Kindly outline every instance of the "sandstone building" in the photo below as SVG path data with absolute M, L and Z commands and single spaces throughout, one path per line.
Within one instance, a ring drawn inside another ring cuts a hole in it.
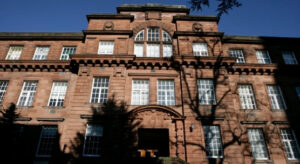
M 299 163 L 300 151 L 297 141 L 300 130 L 298 124 L 300 100 L 300 81 L 299 70 L 300 38 L 237 36 L 228 35 L 218 31 L 218 18 L 213 16 L 189 15 L 189 9 L 184 6 L 168 6 L 153 4 L 145 5 L 123 5 L 117 8 L 117 14 L 87 14 L 88 25 L 87 29 L 77 33 L 0 33 L 0 97 L 3 125 L 14 125 L 8 133 L 13 134 L 0 142 L 7 145 L 2 154 L 12 149 L 12 160 L 21 160 L 27 163 L 49 162 L 59 159 L 61 163 L 79 160 L 85 162 L 124 160 L 155 160 L 159 157 L 175 157 L 169 160 L 179 161 L 181 159 L 191 164 L 202 163 Z M 9 117 L 8 109 L 15 110 L 14 117 Z M 13 123 L 6 120 L 13 119 Z

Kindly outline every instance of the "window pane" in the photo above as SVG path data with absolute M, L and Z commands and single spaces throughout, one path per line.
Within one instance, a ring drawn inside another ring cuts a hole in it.
M 132 83 L 132 91 L 131 104 L 134 105 L 147 105 L 149 102 L 149 81 L 147 80 L 133 80 Z
M 163 41 L 168 42 L 172 42 L 171 36 L 166 32 L 164 31 L 162 31 L 163 37 Z
M 159 105 L 175 105 L 175 100 L 174 85 L 174 81 L 172 80 L 158 80 L 157 91 L 158 98 L 157 99 Z
M 163 57 L 171 57 L 173 55 L 172 46 L 173 45 L 165 44 L 163 46 Z
M 238 63 L 245 63 L 245 61 L 244 57 L 243 52 L 242 50 L 230 50 L 230 56 L 232 57 L 236 57 L 237 58 L 236 61 Z
M 143 57 L 143 52 L 144 48 L 143 50 L 144 44 L 134 44 L 134 54 L 138 57 Z
M 258 63 L 265 64 L 270 64 L 272 63 L 268 53 L 268 51 L 264 50 L 257 50 L 256 53 L 257 58 L 258 62 Z
M 147 44 L 147 57 L 160 57 L 160 45 L 158 44 Z
M 194 56 L 208 56 L 208 52 L 207 45 L 206 43 L 193 43 L 193 52 Z
M 293 51 L 283 51 L 282 54 L 285 64 L 293 65 L 298 64 L 298 63 Z
M 251 85 L 238 85 L 238 89 L 241 103 L 242 107 L 242 109 L 255 109 L 257 108 L 256 105 L 255 99 L 252 87 Z
M 93 79 L 93 84 L 91 98 L 91 103 L 106 103 L 107 99 L 109 83 L 109 78 L 102 77 L 98 77 Z
M 76 47 L 63 47 L 61 55 L 61 58 L 59 59 L 64 60 L 69 60 L 69 54 L 75 54 L 76 52 Z
M 4 95 L 6 91 L 8 85 L 8 81 L 0 81 L 0 106 L 2 104 Z
M 51 157 L 51 156 L 54 152 L 55 144 L 58 144 L 57 137 L 57 127 L 45 126 L 42 129 L 42 130 L 38 146 L 36 156 L 41 157 Z
M 160 32 L 159 28 L 148 28 L 148 41 L 160 41 Z
M 50 96 L 48 105 L 51 106 L 62 106 L 64 105 L 64 101 L 67 88 L 67 82 L 53 82 L 52 89 Z
M 20 106 L 32 106 L 33 101 L 34 97 L 36 91 L 37 83 L 36 81 L 25 81 L 23 85 L 23 87 L 19 97 L 18 104 Z
M 197 81 L 198 91 L 198 95 L 199 101 L 201 105 L 214 105 L 216 103 L 215 96 L 215 92 L 214 87 L 213 80 L 203 79 L 198 79 Z
M 101 152 L 101 147 L 103 132 L 103 127 L 99 125 L 94 125 L 88 124 L 86 129 L 86 133 L 85 137 L 84 146 L 83 155 L 86 156 L 100 156 Z
M 268 154 L 266 146 L 264 139 L 263 133 L 262 129 L 248 129 L 248 135 L 251 146 L 253 158 L 256 159 L 264 159 L 262 160 L 268 159 Z
M 300 153 L 298 143 L 296 137 L 294 133 L 291 129 L 281 129 L 280 132 L 285 149 L 287 156 L 289 160 L 299 160 L 300 158 Z
M 207 157 L 210 158 L 222 158 L 223 156 L 222 144 L 221 139 L 220 131 L 218 126 L 203 126 L 205 137 L 205 142 Z
M 48 53 L 50 48 L 48 47 L 36 47 L 35 53 L 33 57 L 33 60 L 45 60 L 47 59 Z
M 23 46 L 11 46 L 9 49 L 8 53 L 6 57 L 7 60 L 18 60 L 20 57 L 21 53 L 23 49 Z
M 143 30 L 139 32 L 136 36 L 135 41 L 144 41 L 144 30 Z
M 99 44 L 98 54 L 113 54 L 114 45 L 114 41 L 100 41 Z
M 286 109 L 286 106 L 280 89 L 279 86 L 268 85 L 267 87 L 269 96 L 270 98 L 272 109 Z

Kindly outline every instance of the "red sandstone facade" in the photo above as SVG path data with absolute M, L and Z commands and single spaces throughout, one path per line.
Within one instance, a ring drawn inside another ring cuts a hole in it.
M 166 142 L 168 149 L 163 156 L 175 157 L 186 161 L 191 164 L 216 162 L 231 163 L 298 163 L 297 154 L 292 158 L 287 155 L 281 130 L 286 128 L 293 129 L 295 136 L 300 137 L 297 121 L 299 111 L 300 101 L 297 89 L 300 85 L 299 64 L 287 65 L 282 56 L 282 51 L 293 51 L 296 61 L 300 62 L 299 38 L 258 37 L 230 36 L 218 31 L 218 18 L 209 16 L 197 16 L 189 15 L 189 9 L 182 6 L 132 5 L 125 5 L 117 8 L 117 14 L 92 14 L 87 16 L 88 22 L 88 28 L 78 33 L 0 33 L 0 81 L 9 81 L 2 102 L 3 110 L 7 109 L 11 103 L 17 104 L 16 111 L 20 116 L 14 120 L 17 124 L 26 125 L 42 126 L 56 125 L 60 136 L 59 141 L 60 149 L 65 153 L 77 154 L 77 158 L 83 154 L 73 152 L 72 147 L 74 140 L 79 133 L 85 136 L 87 125 L 94 114 L 92 109 L 101 110 L 105 103 L 92 103 L 93 78 L 109 78 L 107 100 L 113 100 L 118 105 L 125 103 L 125 107 L 130 115 L 129 119 L 131 124 L 139 124 L 132 129 L 137 139 L 133 144 L 137 152 L 143 152 L 139 139 L 143 134 L 143 129 L 149 129 L 153 136 L 157 135 L 168 136 L 168 140 L 158 142 Z M 204 126 L 208 127 L 213 125 L 219 128 L 221 146 L 217 156 L 209 158 L 207 147 L 208 139 L 205 134 Z M 158 80 L 172 81 L 174 97 L 170 105 L 159 105 Z M 50 106 L 49 101 L 53 82 L 67 82 L 67 88 L 62 106 Z M 143 80 L 148 82 L 148 97 L 145 104 L 139 105 L 133 102 L 133 80 Z M 255 158 L 253 144 L 250 139 L 249 129 L 259 129 L 263 135 L 266 154 Z M 37 83 L 32 105 L 19 105 L 23 84 L 27 81 L 36 81 Z M 214 92 L 212 97 L 215 102 L 202 103 L 198 81 L 202 79 L 211 80 Z M 239 86 L 252 85 L 255 108 L 243 107 Z M 272 106 L 271 97 L 267 86 L 279 86 L 286 109 L 277 109 Z M 45 60 L 33 60 L 36 48 L 40 46 L 49 46 L 49 51 Z M 14 46 L 23 46 L 19 59 L 8 60 L 9 49 Z M 99 42 L 109 42 L 113 44 L 113 54 L 99 53 Z M 76 47 L 76 53 L 70 55 L 70 60 L 60 60 L 63 47 Z M 260 63 L 256 52 L 260 50 L 267 50 L 271 61 L 264 64 Z M 195 57 L 196 43 L 207 44 L 207 54 Z M 231 50 L 242 50 L 245 62 L 240 63 L 236 62 L 236 58 L 229 54 Z M 159 38 L 151 41 L 148 34 L 150 28 L 159 30 Z M 171 45 L 172 57 L 165 57 L 164 45 Z M 154 54 L 159 53 L 158 57 L 149 57 L 151 50 L 147 50 L 149 45 L 155 45 L 157 49 L 153 48 Z M 46 160 L 49 158 L 38 156 L 35 151 L 33 161 Z M 134 44 L 141 44 L 140 58 L 136 53 Z M 137 35 L 144 30 L 144 34 L 141 40 L 136 39 Z M 164 40 L 164 31 L 170 36 L 171 40 Z M 108 131 L 104 126 L 103 135 Z M 293 153 L 299 151 L 297 145 Z M 103 122 L 98 120 L 100 127 Z

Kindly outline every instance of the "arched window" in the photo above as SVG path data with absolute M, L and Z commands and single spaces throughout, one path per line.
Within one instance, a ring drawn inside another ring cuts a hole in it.
M 165 31 L 158 27 L 149 27 L 145 29 L 144 29 L 137 33 L 137 34 L 134 41 L 134 54 L 138 57 L 170 57 L 173 55 L 172 46 L 172 39 L 170 35 Z

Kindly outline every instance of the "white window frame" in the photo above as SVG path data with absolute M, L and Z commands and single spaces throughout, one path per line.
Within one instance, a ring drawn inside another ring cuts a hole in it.
M 0 105 L 2 105 L 4 96 L 6 92 L 8 85 L 8 81 L 4 80 L 1 80 L 0 83 Z
M 158 27 L 151 27 L 147 28 L 147 41 L 160 41 L 160 28 Z
M 270 59 L 269 52 L 266 50 L 256 50 L 256 54 L 257 60 L 259 64 L 272 64 L 271 57 Z
M 144 44 L 142 43 L 135 43 L 134 46 L 134 53 L 136 56 L 137 57 L 143 57 L 144 53 Z
M 206 150 L 207 156 L 205 157 L 210 158 L 223 158 L 223 151 L 221 134 L 219 126 L 215 125 L 204 125 L 203 127 L 205 143 Z M 216 150 L 218 151 L 215 151 Z
M 106 103 L 108 98 L 109 84 L 110 80 L 109 77 L 94 77 L 93 80 L 91 93 L 90 100 L 91 103 Z M 100 86 L 95 86 L 95 80 L 98 79 L 100 80 L 99 83 Z M 93 98 L 93 95 L 98 95 L 97 97 Z M 96 90 L 99 90 L 99 92 L 96 92 Z M 95 99 L 98 101 L 93 101 Z M 102 94 L 102 98 L 101 96 Z
M 149 103 L 149 80 L 143 79 L 133 79 L 132 82 L 132 86 L 131 101 L 131 105 L 148 105 Z M 137 100 L 133 99 L 136 97 L 139 99 Z M 139 84 L 141 86 L 138 86 Z M 137 86 L 135 86 L 136 84 Z
M 75 54 L 76 52 L 77 47 L 75 46 L 65 46 L 62 48 L 61 57 L 60 55 L 60 60 L 69 60 L 70 59 L 69 56 L 71 54 Z
M 103 126 L 95 124 L 87 124 L 86 129 L 85 138 L 83 148 L 83 156 L 88 157 L 99 157 L 101 156 L 100 152 L 101 154 L 101 148 L 100 146 L 98 151 L 100 151 L 99 154 L 89 154 L 85 153 L 86 149 L 87 139 L 87 137 L 91 136 L 100 137 L 100 138 L 103 137 Z M 101 141 L 99 141 L 100 143 L 101 145 Z M 94 127 L 94 131 L 93 129 Z
M 35 50 L 35 52 L 32 60 L 46 60 L 48 56 L 50 50 L 50 46 L 37 46 Z
M 245 63 L 245 58 L 244 57 L 243 50 L 241 49 L 233 49 L 229 50 L 229 52 L 231 57 L 236 57 L 236 63 Z
M 6 60 L 19 60 L 20 57 L 23 50 L 24 46 L 10 46 L 9 50 L 6 57 Z
M 33 105 L 34 98 L 35 96 L 36 90 L 38 83 L 37 81 L 24 81 L 21 93 L 20 93 L 18 101 L 18 106 L 31 106 Z M 25 85 L 28 83 L 32 83 L 30 84 L 34 86 L 28 86 L 30 87 L 29 89 L 31 90 L 25 90 L 27 86 Z M 25 100 L 23 105 L 21 103 L 20 105 L 22 97 L 25 97 Z
M 65 97 L 67 89 L 68 83 L 69 82 L 62 82 L 56 81 L 54 82 L 53 82 L 51 91 L 48 102 L 48 106 L 64 106 Z M 55 100 L 54 105 L 52 101 L 52 100 L 54 99 Z
M 298 63 L 297 59 L 293 51 L 282 51 L 282 57 L 285 63 L 285 64 L 290 65 L 297 65 Z
M 98 54 L 101 55 L 112 55 L 114 52 L 114 41 L 103 41 L 105 40 L 99 42 Z
M 249 140 L 251 146 L 252 154 L 254 160 L 268 160 L 269 158 L 269 156 L 267 146 L 265 142 L 263 131 L 262 129 L 258 128 L 250 128 L 252 129 L 247 129 Z M 263 156 L 259 156 L 257 155 L 261 155 L 261 153 L 265 154 Z M 259 149 L 261 150 L 258 150 Z M 260 152 L 257 152 L 258 151 Z
M 199 104 L 202 105 L 215 105 L 216 103 L 216 97 L 215 92 L 214 83 L 212 79 L 197 79 L 197 84 L 198 94 Z
M 193 55 L 196 56 L 209 56 L 208 49 L 208 47 L 206 43 L 193 43 Z
M 160 44 L 147 44 L 147 57 L 160 57 Z
M 165 42 L 172 42 L 172 38 L 171 37 L 166 31 L 162 30 L 163 40 Z
M 300 160 L 300 150 L 298 142 L 294 132 L 292 129 L 288 129 L 286 128 L 284 129 L 280 129 L 280 133 L 285 150 L 288 160 Z M 286 136 L 289 135 L 290 137 Z M 290 153 L 290 157 L 289 155 Z M 298 152 L 295 152 L 296 151 Z
M 248 84 L 239 84 L 238 87 L 239 95 L 241 104 L 241 108 L 244 109 L 257 109 L 256 101 L 253 88 L 252 85 Z
M 272 109 L 274 110 L 287 109 L 284 98 L 283 97 L 282 92 L 279 86 L 275 85 L 267 85 L 267 89 L 270 100 L 271 108 Z
M 157 83 L 157 104 L 160 105 L 167 105 L 165 106 L 175 105 L 175 85 L 174 80 L 158 80 Z M 161 101 L 160 99 L 161 97 Z
M 163 44 L 163 57 L 171 57 L 173 54 L 173 48 L 172 50 L 173 46 L 170 44 Z
M 39 141 L 36 152 L 36 157 L 46 157 L 48 158 L 52 156 L 53 150 L 55 151 L 54 148 L 55 150 L 55 144 L 59 144 L 55 142 L 59 141 L 57 139 L 58 135 L 58 131 L 57 127 L 51 126 L 43 126 L 42 129 L 40 136 Z M 47 142 L 51 141 L 51 144 L 47 143 L 46 146 L 50 146 L 50 150 L 51 148 L 52 150 L 50 153 L 51 154 L 39 154 L 39 152 L 41 148 L 42 143 L 41 142 L 43 141 L 49 141 Z M 43 140 L 43 138 L 47 138 L 47 140 Z M 47 133 L 47 130 L 51 130 L 49 131 Z
M 143 30 L 138 33 L 137 34 L 135 38 L 135 41 L 144 41 L 144 36 L 145 38 L 144 33 L 145 35 L 144 30 Z

